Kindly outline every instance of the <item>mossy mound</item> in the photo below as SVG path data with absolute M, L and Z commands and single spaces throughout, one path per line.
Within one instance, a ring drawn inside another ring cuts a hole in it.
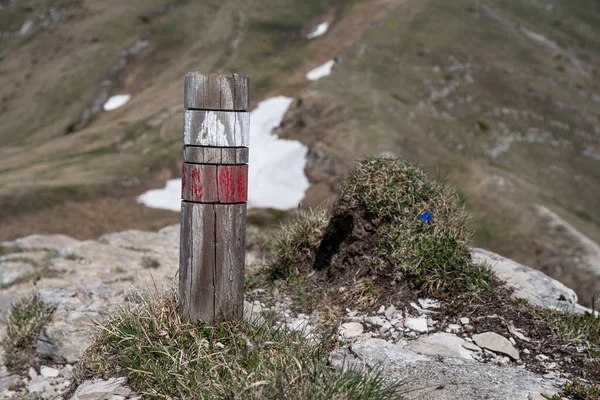
M 341 195 L 333 206 L 330 217 L 324 212 L 300 215 L 294 223 L 282 228 L 276 240 L 278 260 L 270 269 L 273 276 L 289 279 L 315 274 L 327 282 L 351 287 L 355 284 L 364 285 L 366 280 L 374 283 L 374 289 L 386 291 L 395 286 L 409 284 L 423 294 L 443 298 L 465 293 L 476 293 L 493 287 L 494 278 L 488 269 L 472 263 L 468 246 L 471 235 L 467 218 L 455 189 L 445 183 L 432 180 L 420 169 L 398 158 L 368 158 L 359 161 L 344 183 Z

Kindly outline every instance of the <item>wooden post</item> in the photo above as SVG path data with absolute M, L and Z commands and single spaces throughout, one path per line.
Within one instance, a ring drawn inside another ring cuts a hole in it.
M 192 320 L 200 319 L 210 325 L 243 317 L 243 301 L 248 170 L 249 118 L 249 78 L 245 75 L 188 73 L 185 77 L 182 188 L 179 288 L 184 311 Z

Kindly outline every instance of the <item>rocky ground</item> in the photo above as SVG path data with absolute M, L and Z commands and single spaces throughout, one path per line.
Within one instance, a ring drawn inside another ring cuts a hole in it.
M 0 276 L 2 287 L 0 294 L 0 333 L 5 336 L 5 321 L 11 302 L 36 291 L 42 301 L 56 307 L 51 319 L 37 339 L 34 354 L 27 365 L 7 367 L 4 357 L 0 358 L 0 398 L 60 399 L 72 386 L 74 369 L 82 353 L 91 342 L 96 328 L 92 322 L 104 319 L 105 313 L 131 300 L 136 290 L 172 287 L 178 269 L 179 225 L 173 225 L 156 232 L 128 231 L 102 236 L 96 240 L 80 241 L 61 235 L 31 236 L 0 244 Z M 331 355 L 331 364 L 338 369 L 353 367 L 380 368 L 385 378 L 405 380 L 409 397 L 434 398 L 542 399 L 556 393 L 569 374 L 561 369 L 562 361 L 533 343 L 516 321 L 509 335 L 500 335 L 492 331 L 476 333 L 473 327 L 485 320 L 494 321 L 495 315 L 458 316 L 453 323 L 442 323 L 438 314 L 439 300 L 422 298 L 406 307 L 384 304 L 375 313 L 367 314 L 348 309 L 336 329 L 340 345 Z M 474 259 L 492 264 L 499 277 L 515 289 L 514 296 L 526 299 L 534 306 L 566 308 L 574 312 L 583 312 L 573 291 L 542 273 L 481 249 L 472 249 Z M 274 312 L 289 328 L 315 334 L 323 329 L 323 314 L 301 312 L 285 294 L 276 289 L 260 287 L 247 292 L 245 318 L 257 318 L 264 312 Z M 126 385 L 125 377 L 83 382 L 75 392 L 72 399 L 131 399 L 137 397 Z M 260 260 L 260 252 L 248 251 L 248 265 Z

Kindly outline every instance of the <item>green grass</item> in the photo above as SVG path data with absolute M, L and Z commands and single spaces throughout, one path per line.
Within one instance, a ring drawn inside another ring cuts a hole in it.
M 549 400 L 560 400 L 565 397 L 569 399 L 580 400 L 600 400 L 600 388 L 597 384 L 591 383 L 585 383 L 578 380 L 575 380 L 571 382 L 566 382 L 563 386 L 561 395 L 555 395 Z
M 238 399 L 400 399 L 400 385 L 384 382 L 378 374 L 363 375 L 352 371 L 338 374 L 328 366 L 328 352 L 334 343 L 329 340 L 316 340 L 289 331 L 273 322 L 252 324 L 244 322 L 225 323 L 214 327 L 208 327 L 202 322 L 188 322 L 183 319 L 175 292 L 141 298 L 139 303 L 119 311 L 100 326 L 100 332 L 93 344 L 86 352 L 78 367 L 77 376 L 79 380 L 93 377 L 126 376 L 130 387 L 136 392 L 152 399 L 173 398 Z
M 362 211 L 371 220 L 381 220 L 384 226 L 383 233 L 378 242 L 383 268 L 388 269 L 390 265 L 415 277 L 419 286 L 424 292 L 434 295 L 452 292 L 473 292 L 490 286 L 492 276 L 487 269 L 472 264 L 467 244 L 472 235 L 466 214 L 460 204 L 460 199 L 456 190 L 444 182 L 431 181 L 423 171 L 400 159 L 388 158 L 370 158 L 360 161 L 342 188 L 341 199 L 349 203 L 349 207 Z M 431 216 L 431 220 L 424 222 L 421 217 L 427 211 Z
M 46 324 L 50 321 L 54 308 L 45 304 L 35 294 L 18 300 L 13 303 L 9 311 L 6 323 L 6 335 L 2 342 L 2 346 L 7 354 L 5 358 L 8 367 L 15 367 L 20 368 L 25 365 L 24 361 L 29 357 L 38 335 Z
M 333 214 L 350 215 L 353 220 L 364 219 L 372 226 L 376 249 L 371 258 L 371 275 L 402 280 L 407 273 L 424 293 L 440 297 L 457 293 L 475 293 L 492 288 L 493 275 L 488 268 L 472 264 L 467 244 L 472 234 L 457 191 L 445 183 L 430 180 L 423 171 L 400 159 L 392 158 L 368 158 L 360 161 L 343 184 L 342 193 L 333 210 Z M 282 277 L 289 280 L 310 272 L 306 267 L 315 257 L 316 250 L 326 235 L 343 235 L 345 230 L 355 228 L 337 227 L 336 218 L 330 219 L 325 212 L 301 213 L 295 221 L 281 229 L 275 239 L 278 261 L 271 266 L 273 277 Z M 421 217 L 426 211 L 432 217 L 424 222 Z
M 595 308 L 595 300 L 592 300 L 592 313 L 588 312 L 583 314 L 575 314 L 558 310 L 550 310 L 548 318 L 550 325 L 556 333 L 566 340 L 573 342 L 586 344 L 597 348 L 597 351 L 600 351 L 600 315 L 597 315 Z

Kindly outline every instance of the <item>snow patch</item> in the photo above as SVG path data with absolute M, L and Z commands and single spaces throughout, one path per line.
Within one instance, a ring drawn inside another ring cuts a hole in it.
M 30 31 L 34 24 L 33 20 L 29 19 L 30 20 L 25 21 L 19 31 L 19 35 L 23 36 L 24 35 L 28 33 Z
M 152 208 L 163 209 L 180 212 L 181 208 L 181 179 L 171 179 L 166 182 L 166 186 L 161 189 L 149 190 L 137 198 L 138 202 Z
M 327 22 L 323 22 L 316 27 L 314 31 L 308 34 L 307 34 L 306 38 L 309 39 L 313 39 L 320 36 L 324 35 L 328 30 L 329 25 Z
M 314 81 L 330 75 L 333 67 L 335 64 L 335 60 L 329 60 L 324 64 L 308 72 L 306 76 L 308 80 Z
M 309 186 L 309 182 L 304 172 L 308 150 L 304 145 L 297 141 L 284 139 L 280 139 L 274 131 L 280 125 L 284 115 L 292 102 L 291 98 L 280 96 L 261 101 L 255 110 L 251 112 L 251 117 L 249 163 L 249 181 L 248 208 L 270 208 L 285 210 L 296 208 L 303 198 L 305 193 Z M 165 188 L 149 191 L 138 197 L 138 202 L 149 207 L 176 211 L 180 211 L 181 193 L 181 178 L 167 181 Z
M 119 108 L 123 106 L 127 103 L 128 103 L 131 98 L 131 95 L 127 94 L 122 94 L 124 95 L 116 95 L 109 98 L 104 105 L 103 108 L 106 111 L 111 111 Z

